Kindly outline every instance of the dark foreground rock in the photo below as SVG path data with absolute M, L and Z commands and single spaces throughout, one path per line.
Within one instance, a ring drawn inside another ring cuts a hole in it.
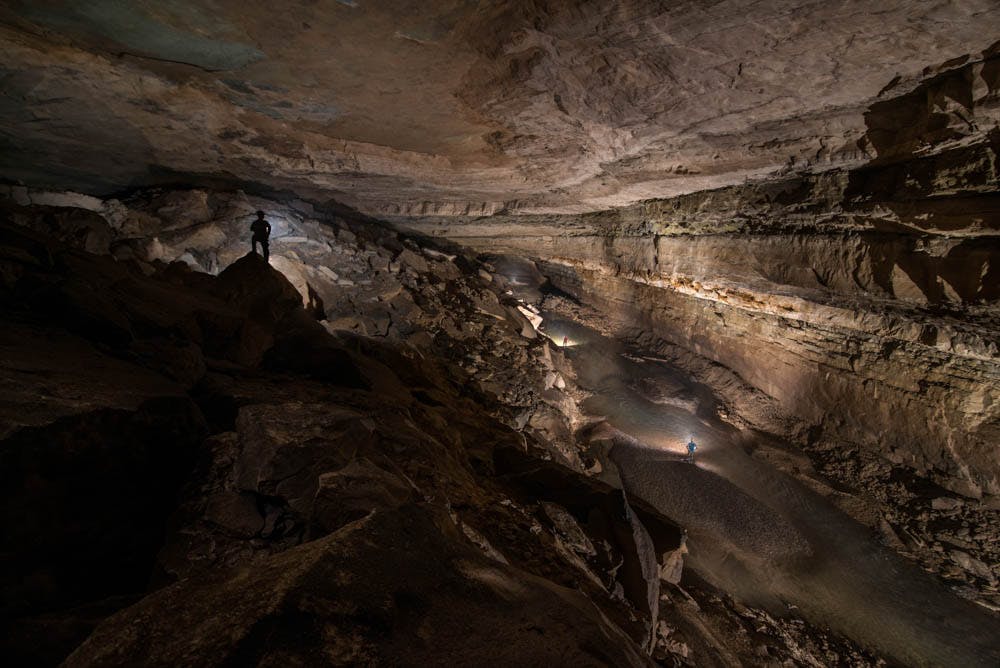
M 69 665 L 213 665 L 248 662 L 528 665 L 646 665 L 645 639 L 653 623 L 639 596 L 622 596 L 617 570 L 640 559 L 635 543 L 586 527 L 606 548 L 578 555 L 558 538 L 597 508 L 610 515 L 623 513 L 622 499 L 610 488 L 593 497 L 583 476 L 567 469 L 563 497 L 578 497 L 557 528 L 537 501 L 496 475 L 497 448 L 530 458 L 545 454 L 464 395 L 465 375 L 432 357 L 346 333 L 334 336 L 306 311 L 294 286 L 255 255 L 241 258 L 216 278 L 174 265 L 98 257 L 25 228 L 4 226 L 0 246 L 6 319 L 0 330 L 4 398 L 0 408 L 3 514 L 0 647 L 19 664 L 53 665 L 101 625 Z M 680 531 L 666 523 L 661 537 L 668 548 L 677 546 Z M 521 321 L 502 322 L 520 340 Z
M 623 494 L 612 470 L 589 476 L 574 444 L 575 404 L 565 392 L 566 357 L 535 332 L 527 310 L 475 262 L 376 227 L 311 224 L 319 240 L 316 257 L 275 247 L 282 273 L 255 256 L 239 256 L 217 276 L 193 271 L 184 263 L 90 254 L 75 237 L 61 243 L 35 230 L 0 224 L 0 302 L 9 316 L 0 326 L 0 450 L 5 531 L 0 540 L 0 650 L 17 664 L 36 665 L 434 665 L 723 665 L 765 663 L 745 634 L 763 628 L 770 648 L 767 661 L 864 656 L 850 649 L 822 655 L 830 636 L 804 626 L 785 627 L 684 576 L 682 530 L 651 508 Z M 693 595 L 717 613 L 719 628 L 707 626 Z M 309 276 L 300 287 L 285 277 Z M 330 265 L 351 279 L 331 276 Z
M 282 665 L 376 665 L 429 666 L 433 665 L 526 666 L 644 666 L 652 663 L 622 632 L 609 623 L 584 595 L 490 559 L 470 544 L 444 511 L 422 504 L 410 505 L 391 512 L 377 511 L 320 540 L 311 542 L 244 568 L 205 578 L 191 578 L 163 590 L 105 622 L 66 662 L 67 667 L 141 664 L 149 666 Z

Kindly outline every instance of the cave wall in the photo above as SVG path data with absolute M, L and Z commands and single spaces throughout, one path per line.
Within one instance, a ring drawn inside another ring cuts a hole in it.
M 998 355 L 1000 324 L 1000 181 L 998 177 L 1000 61 L 995 53 L 973 63 L 961 58 L 906 92 L 887 94 L 864 114 L 868 132 L 859 144 L 874 151 L 874 158 L 858 168 L 794 174 L 579 216 L 548 215 L 403 221 L 426 234 L 445 236 L 486 251 L 535 256 L 555 286 L 603 308 L 611 319 L 634 331 L 644 328 L 666 340 L 722 364 L 777 401 L 785 411 L 813 426 L 810 438 L 846 439 L 933 476 L 944 484 L 969 495 L 1000 492 L 1000 361 Z
M 904 463 L 939 480 L 945 486 L 976 496 L 983 490 L 996 493 L 1000 460 L 995 446 L 1000 436 L 1000 416 L 996 402 L 1000 368 L 993 353 L 965 354 L 928 345 L 919 339 L 926 330 L 909 322 L 862 312 L 828 309 L 805 303 L 787 305 L 761 294 L 750 299 L 755 305 L 731 304 L 571 265 L 548 263 L 542 267 L 555 286 L 603 309 L 612 320 L 628 323 L 633 334 L 643 329 L 734 370 L 747 382 L 776 399 L 786 412 L 822 428 L 812 438 L 844 439 L 870 448 L 896 462 Z

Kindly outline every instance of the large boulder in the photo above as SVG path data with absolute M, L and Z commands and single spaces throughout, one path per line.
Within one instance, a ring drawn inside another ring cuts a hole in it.
M 280 322 L 302 308 L 302 299 L 298 292 L 280 273 L 273 269 L 258 255 L 251 253 L 232 264 L 218 276 L 217 280 L 210 284 L 210 292 L 243 316 L 234 347 L 229 350 L 227 356 L 239 363 L 252 366 L 260 363 L 264 354 L 274 343 L 274 332 Z
M 232 264 L 219 274 L 211 289 L 212 293 L 221 298 L 235 308 L 256 315 L 268 315 L 277 320 L 302 306 L 302 298 L 291 283 L 279 272 L 271 268 L 262 257 L 254 253 L 249 253 Z
M 376 512 L 327 537 L 275 555 L 248 568 L 183 581 L 154 594 L 105 621 L 65 662 L 66 668 L 140 664 L 146 666 L 296 665 L 493 666 L 648 666 L 653 664 L 581 594 L 488 558 L 468 542 L 444 512 L 422 504 L 406 506 L 391 512 Z

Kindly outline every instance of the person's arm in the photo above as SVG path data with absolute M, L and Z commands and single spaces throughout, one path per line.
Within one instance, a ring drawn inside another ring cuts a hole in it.
M 270 223 L 268 223 L 270 222 L 266 223 L 267 229 L 267 235 L 270 236 L 272 229 Z

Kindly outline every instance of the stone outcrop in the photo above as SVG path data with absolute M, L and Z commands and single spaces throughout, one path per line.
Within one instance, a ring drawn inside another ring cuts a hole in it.
M 313 663 L 342 666 L 384 662 L 399 665 L 441 665 L 454 662 L 479 665 L 566 663 L 587 666 L 648 666 L 650 660 L 622 633 L 613 627 L 583 595 L 490 559 L 466 541 L 444 511 L 409 505 L 390 514 L 377 510 L 329 535 L 258 562 L 254 568 L 201 580 L 192 578 L 152 595 L 104 624 L 65 662 L 68 667 L 140 662 L 152 666 L 274 662 Z

